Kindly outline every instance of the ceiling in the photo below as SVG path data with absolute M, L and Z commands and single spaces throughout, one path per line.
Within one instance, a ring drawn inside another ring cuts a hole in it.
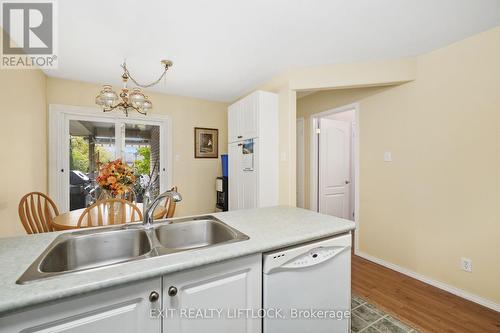
M 165 81 L 152 89 L 160 92 L 221 101 L 231 101 L 285 70 L 296 67 L 405 57 L 418 55 L 496 26 L 500 24 L 500 0 L 245 0 L 136 0 L 84 0 L 78 1 L 58 1 L 58 27 L 59 69 L 45 71 L 50 76 L 99 83 L 120 84 L 121 69 L 120 65 L 125 58 L 132 74 L 142 82 L 154 81 L 161 72 L 160 60 L 166 58 L 173 60 L 174 64 Z

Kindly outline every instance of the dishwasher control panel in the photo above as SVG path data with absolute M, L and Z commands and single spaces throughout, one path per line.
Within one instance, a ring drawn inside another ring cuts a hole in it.
M 264 254 L 263 273 L 266 274 L 276 270 L 298 269 L 319 264 L 332 258 L 347 249 L 350 250 L 351 244 L 351 236 L 349 234 L 323 240 L 285 249 Z
M 312 250 L 295 258 L 280 267 L 287 268 L 295 268 L 306 267 L 318 264 L 329 259 L 333 257 L 342 250 L 342 248 L 330 247 L 320 247 Z

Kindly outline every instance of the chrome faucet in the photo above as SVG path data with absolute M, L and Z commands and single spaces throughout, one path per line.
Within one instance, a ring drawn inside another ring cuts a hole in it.
M 151 228 L 153 224 L 154 216 L 154 212 L 157 206 L 160 202 L 163 199 L 169 197 L 172 201 L 176 202 L 180 202 L 182 200 L 182 196 L 177 192 L 170 190 L 164 192 L 159 195 L 149 204 L 147 206 L 144 212 L 143 221 L 143 226 L 146 228 Z

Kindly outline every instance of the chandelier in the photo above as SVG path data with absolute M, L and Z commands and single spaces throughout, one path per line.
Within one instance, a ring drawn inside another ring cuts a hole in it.
M 124 71 L 122 76 L 123 86 L 119 95 L 112 89 L 111 85 L 103 85 L 102 89 L 96 97 L 95 103 L 103 108 L 103 112 L 109 112 L 117 109 L 123 111 L 127 117 L 130 110 L 131 111 L 136 111 L 145 116 L 149 110 L 152 109 L 152 104 L 148 97 L 143 92 L 141 88 L 149 88 L 159 83 L 165 76 L 167 71 L 174 64 L 169 60 L 162 60 L 163 72 L 158 79 L 151 83 L 143 85 L 139 83 L 133 78 L 128 69 L 125 62 L 121 65 Z M 127 86 L 128 81 L 129 79 L 137 86 L 130 91 Z

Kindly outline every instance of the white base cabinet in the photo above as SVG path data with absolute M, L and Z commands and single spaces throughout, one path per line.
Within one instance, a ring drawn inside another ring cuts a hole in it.
M 237 333 L 261 333 L 261 320 L 248 317 L 241 310 L 254 309 L 256 313 L 261 306 L 261 286 L 262 268 L 261 253 L 249 256 L 230 260 L 156 278 L 83 296 L 75 297 L 35 307 L 0 317 L 0 333 L 107 333 L 111 332 L 130 333 L 214 333 L 226 332 Z
M 163 333 L 219 333 L 223 332 L 242 333 L 261 333 L 261 319 L 252 319 L 252 313 L 256 314 L 261 305 L 261 254 L 259 254 L 215 264 L 200 268 L 169 275 L 163 278 L 164 291 L 163 306 L 165 310 L 164 328 Z
M 47 305 L 38 306 L 26 311 L 19 312 L 0 318 L 0 333 L 17 333 L 21 332 L 40 333 L 103 333 L 115 332 L 126 333 L 161 333 L 161 320 L 150 317 L 151 310 L 161 306 L 161 299 L 155 302 L 150 302 L 149 297 L 152 292 L 156 292 L 161 296 L 161 277 L 126 286 L 115 288 L 85 296 L 72 298 Z

